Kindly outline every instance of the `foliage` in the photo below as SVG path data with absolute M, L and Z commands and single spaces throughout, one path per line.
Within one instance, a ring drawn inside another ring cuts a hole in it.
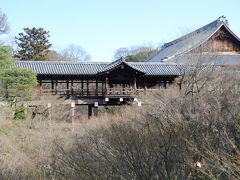
M 138 54 L 129 55 L 126 57 L 126 61 L 131 62 L 142 62 L 146 60 L 154 54 L 155 54 L 157 50 L 143 50 L 137 53 Z
M 0 93 L 2 98 L 9 100 L 13 100 L 17 101 L 24 100 L 29 100 L 31 97 L 32 91 L 33 89 L 37 84 L 36 74 L 31 71 L 31 70 L 14 67 L 14 62 L 12 58 L 12 51 L 10 47 L 5 46 L 1 46 L 0 49 Z
M 2 76 L 2 77 L 4 84 L 4 88 L 3 86 L 2 91 L 4 94 L 6 99 L 10 100 L 21 101 L 27 100 L 31 100 L 31 99 L 33 88 L 37 85 L 37 81 L 36 74 L 32 71 L 28 69 L 24 69 L 14 67 L 7 70 L 5 70 Z
M 12 49 L 8 46 L 0 46 L 0 74 L 6 69 L 10 68 L 13 63 L 12 54 Z
M 14 116 L 13 120 L 15 123 L 16 124 L 20 126 L 22 126 L 24 121 L 26 120 L 27 116 L 27 107 L 23 106 L 19 106 L 17 107 L 16 107 Z
M 47 54 L 48 54 L 48 50 L 51 46 L 48 39 L 50 37 L 47 31 L 42 28 L 38 28 L 32 27 L 34 28 L 24 28 L 24 33 L 19 33 L 19 37 L 15 37 L 17 41 L 17 46 L 18 44 L 19 49 L 15 56 L 20 59 L 23 60 L 44 60 L 48 59 Z
M 47 55 L 48 59 L 48 60 L 52 61 L 50 60 L 57 61 L 62 61 L 63 59 L 60 53 L 54 50 L 49 50 Z
M 125 61 L 134 62 L 142 62 L 149 58 L 150 57 L 158 51 L 158 48 L 154 48 L 151 46 L 136 46 L 138 47 L 124 48 L 120 48 L 115 51 L 114 55 L 114 59 L 118 59 L 122 57 L 123 57 L 127 60 Z
M 0 98 L 2 99 L 4 95 L 3 94 L 3 90 L 4 84 L 3 75 L 6 69 L 8 69 L 12 66 L 13 62 L 13 61 L 11 53 L 11 48 L 7 46 L 0 46 Z

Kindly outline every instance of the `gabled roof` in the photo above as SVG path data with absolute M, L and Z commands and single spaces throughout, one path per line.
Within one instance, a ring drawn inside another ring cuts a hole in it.
M 122 56 L 121 58 L 115 61 L 114 61 L 106 66 L 106 67 L 97 73 L 102 74 L 110 71 L 112 71 L 118 68 L 119 66 L 124 65 L 128 66 L 129 68 L 134 70 L 138 72 L 138 73 L 145 74 L 145 71 L 143 71 L 139 69 L 136 68 L 129 63 L 127 62 L 126 61 Z
M 182 37 L 168 43 L 164 44 L 163 48 L 161 49 L 159 53 L 145 61 L 148 62 L 163 62 L 176 56 L 189 52 L 195 48 L 198 47 L 204 43 L 212 37 L 221 27 L 225 27 L 229 32 L 229 33 L 233 35 L 240 44 L 240 39 L 230 30 L 228 26 L 228 22 L 224 16 L 222 16 L 218 18 L 218 19 L 203 27 Z
M 99 73 L 106 72 L 112 70 L 117 67 L 122 63 L 125 63 L 126 65 L 139 72 L 141 72 L 147 76 L 155 76 L 170 75 L 174 76 L 183 74 L 182 73 L 182 69 L 187 70 L 192 68 L 190 66 L 178 65 L 167 65 L 159 62 L 151 63 L 141 62 L 143 63 L 135 62 L 128 62 L 121 60 L 121 62 L 120 60 L 110 63 L 99 63 L 93 62 L 89 63 L 83 62 L 75 62 L 53 61 L 16 61 L 16 66 L 22 68 L 26 68 L 31 69 L 36 73 L 39 75 L 88 75 L 86 76 L 98 75 Z

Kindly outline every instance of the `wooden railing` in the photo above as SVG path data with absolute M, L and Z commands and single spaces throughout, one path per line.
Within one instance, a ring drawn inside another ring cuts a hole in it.
M 133 88 L 109 88 L 107 89 L 106 90 L 106 95 L 109 96 L 128 96 L 133 95 L 135 91 L 134 90 Z
M 138 89 L 134 90 L 133 88 L 115 88 L 101 89 L 95 90 L 97 89 L 77 89 L 73 88 L 71 89 L 42 89 L 40 90 L 40 94 L 44 95 L 45 94 L 69 96 L 89 97 L 96 96 L 131 96 L 139 93 L 145 91 L 142 89 Z

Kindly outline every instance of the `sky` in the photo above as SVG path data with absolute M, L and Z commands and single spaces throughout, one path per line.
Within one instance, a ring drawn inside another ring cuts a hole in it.
M 201 27 L 215 20 L 220 16 L 225 15 L 229 22 L 230 28 L 238 35 L 240 35 L 240 14 L 239 10 L 240 4 L 239 0 L 169 0 L 77 0 L 0 0 L 0 5 L 1 11 L 7 15 L 11 30 L 8 36 L 11 40 L 26 27 L 41 27 L 48 31 L 50 35 L 50 42 L 53 44 L 52 49 L 59 51 L 72 44 L 78 45 L 84 48 L 92 57 L 92 61 L 96 61 L 107 62 L 112 61 L 115 50 L 124 47 L 129 47 L 141 45 L 150 45 L 157 46 L 172 40 L 187 32 Z

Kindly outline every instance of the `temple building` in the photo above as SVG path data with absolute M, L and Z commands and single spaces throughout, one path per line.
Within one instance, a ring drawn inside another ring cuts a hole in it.
M 173 63 L 178 64 L 194 65 L 198 64 L 213 65 L 240 65 L 240 38 L 235 34 L 231 30 L 229 26 L 228 21 L 223 15 L 216 20 L 186 35 L 175 40 L 165 44 L 162 48 L 159 53 L 146 60 L 146 62 L 163 62 L 166 64 Z
M 37 73 L 37 77 L 39 84 L 39 97 L 45 94 L 49 94 L 63 96 L 68 98 L 74 100 L 76 104 L 87 104 L 91 106 L 98 105 L 112 105 L 124 103 L 134 99 L 139 93 L 145 93 L 149 90 L 167 88 L 173 82 L 175 78 L 183 74 L 190 73 L 192 68 L 197 65 L 212 66 L 217 66 L 240 65 L 240 38 L 230 30 L 227 19 L 223 16 L 209 24 L 197 30 L 175 40 L 165 44 L 159 52 L 144 62 L 126 62 L 123 57 L 111 63 L 89 62 L 76 62 L 54 61 L 17 61 L 15 66 L 30 69 Z

